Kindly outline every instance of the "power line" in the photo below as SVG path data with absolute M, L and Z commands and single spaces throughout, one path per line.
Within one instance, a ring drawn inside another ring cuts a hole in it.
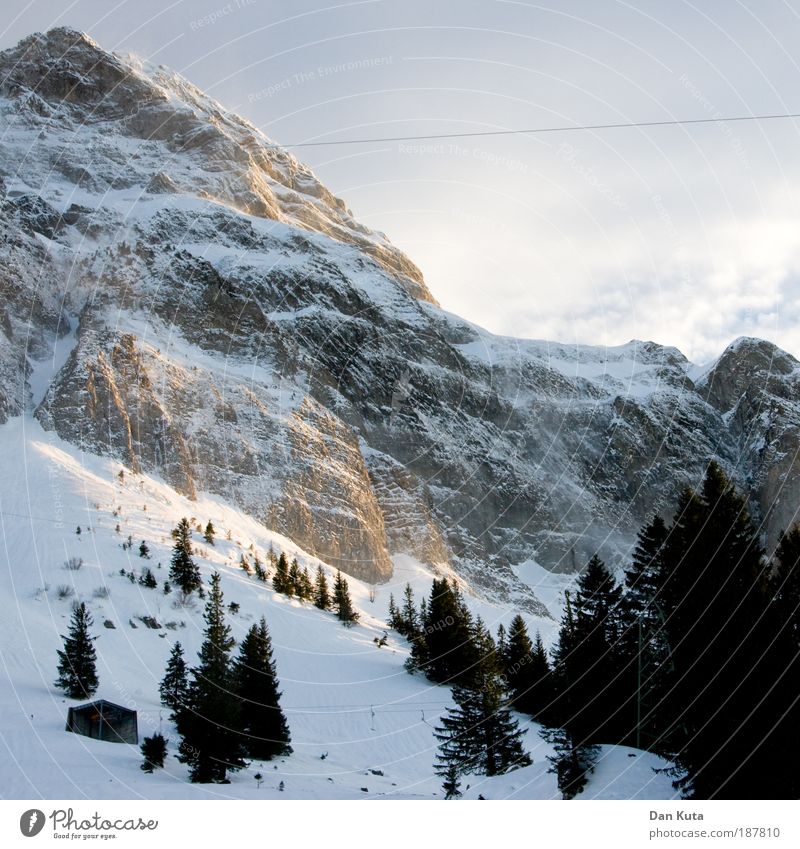
M 616 129 L 680 126 L 719 123 L 754 121 L 766 121 L 780 119 L 800 119 L 800 113 L 779 113 L 764 115 L 750 115 L 637 122 L 587 125 L 570 125 L 520 129 L 463 132 L 385 137 L 376 137 L 291 143 L 281 145 L 286 148 L 295 148 L 340 145 L 453 139 L 516 135 L 528 135 L 560 132 L 593 131 Z

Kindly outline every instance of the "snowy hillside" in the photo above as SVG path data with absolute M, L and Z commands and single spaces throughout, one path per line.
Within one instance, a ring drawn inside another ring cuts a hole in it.
M 450 700 L 450 691 L 404 671 L 407 643 L 393 634 L 385 648 L 378 648 L 372 640 L 383 635 L 389 592 L 399 595 L 407 579 L 420 596 L 430 590 L 430 571 L 409 557 L 396 558 L 393 582 L 378 587 L 374 603 L 369 600 L 369 585 L 351 579 L 351 589 L 363 622 L 352 629 L 343 628 L 333 615 L 277 594 L 239 569 L 240 554 L 265 553 L 271 544 L 315 568 L 317 560 L 217 498 L 202 494 L 191 502 L 153 476 L 133 474 L 117 462 L 84 455 L 25 415 L 0 426 L 0 483 L 3 543 L 0 582 L 2 666 L 0 692 L 4 754 L 0 778 L 4 798 L 363 798 L 367 797 L 442 798 L 440 780 L 433 775 L 434 727 Z M 88 739 L 63 730 L 69 701 L 53 686 L 57 654 L 74 599 L 86 601 L 94 617 L 100 686 L 97 696 L 138 710 L 140 737 L 160 729 L 170 738 L 173 755 L 178 741 L 158 698 L 158 683 L 172 645 L 179 639 L 192 663 L 202 638 L 202 606 L 176 607 L 173 595 L 131 583 L 119 573 L 149 566 L 162 583 L 167 575 L 171 545 L 170 530 L 183 515 L 214 522 L 219 534 L 213 548 L 195 534 L 196 550 L 204 577 L 219 569 L 226 603 L 237 602 L 241 610 L 228 618 L 238 639 L 259 616 L 266 615 L 272 635 L 294 754 L 232 775 L 232 785 L 191 785 L 184 767 L 170 756 L 165 770 L 148 775 L 141 771 L 137 747 Z M 582 798 L 672 798 L 671 780 L 651 768 L 666 765 L 653 755 L 607 746 Z M 496 778 L 466 777 L 466 798 L 558 798 L 554 776 L 547 773 L 548 746 L 538 737 L 538 725 L 528 724 L 525 742 L 534 757 L 534 765 Z M 509 619 L 512 611 L 470 598 L 470 604 L 493 625 Z M 139 541 L 146 540 L 152 554 L 149 562 L 137 556 Z M 63 566 L 69 558 L 82 558 L 83 566 L 75 572 Z M 530 627 L 548 629 L 553 622 L 529 617 Z M 154 616 L 161 628 L 148 628 L 142 618 Z M 260 789 L 252 777 L 259 769 L 266 777 Z M 136 545 L 126 552 L 121 546 L 129 534 Z

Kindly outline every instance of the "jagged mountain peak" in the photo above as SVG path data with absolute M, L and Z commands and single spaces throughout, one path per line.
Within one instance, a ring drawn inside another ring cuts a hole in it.
M 34 188 L 50 200 L 66 187 L 56 185 L 59 174 L 96 197 L 112 189 L 129 189 L 143 194 L 177 194 L 214 201 L 248 215 L 279 221 L 351 245 L 384 267 L 411 296 L 435 303 L 417 267 L 382 234 L 358 222 L 342 200 L 333 195 L 308 168 L 241 117 L 231 113 L 178 74 L 135 57 L 107 53 L 85 34 L 64 27 L 28 37 L 15 47 L 0 53 L 0 120 L 20 131 L 18 140 L 25 145 L 24 152 L 8 143 L 0 146 L 6 174 Z M 49 197 L 41 177 L 51 182 Z

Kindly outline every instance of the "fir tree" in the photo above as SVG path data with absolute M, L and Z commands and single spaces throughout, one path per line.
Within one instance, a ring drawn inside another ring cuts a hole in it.
M 390 593 L 388 608 L 388 614 L 387 625 L 391 628 L 399 633 L 402 633 L 403 624 L 400 613 L 395 601 L 393 594 Z
M 657 514 L 639 533 L 630 568 L 625 571 L 625 591 L 620 607 L 620 646 L 625 660 L 622 675 L 623 680 L 620 711 L 627 716 L 623 723 L 631 730 L 625 742 L 638 747 L 648 747 L 665 754 L 670 753 L 669 737 L 659 732 L 659 712 L 666 701 L 673 685 L 668 641 L 663 610 L 664 598 L 661 582 L 665 579 L 668 530 L 663 520 Z
M 204 539 L 206 543 L 213 546 L 216 543 L 214 543 L 216 532 L 214 527 L 210 519 L 209 520 L 205 528 L 204 535 Z
M 417 633 L 419 629 L 419 621 L 414 596 L 413 589 L 410 583 L 407 583 L 404 589 L 402 607 L 400 611 L 400 624 L 399 633 L 409 637 Z
M 800 647 L 800 525 L 796 524 L 787 532 L 781 533 L 773 558 L 768 590 L 772 599 L 772 605 L 777 621 L 781 623 L 791 641 L 795 646 Z
M 548 772 L 556 774 L 558 787 L 563 799 L 569 800 L 574 798 L 583 791 L 590 775 L 594 770 L 600 748 L 592 745 L 577 745 L 569 731 L 562 728 L 544 730 L 541 735 L 553 746 L 554 754 L 547 757 L 550 767 Z
M 165 759 L 167 752 L 167 741 L 160 732 L 149 737 L 145 737 L 140 747 L 143 758 L 141 769 L 146 772 L 151 773 L 157 768 L 163 768 Z
M 139 547 L 139 557 L 148 559 L 150 555 L 150 551 L 147 545 L 143 539 Z
M 331 608 L 331 600 L 326 575 L 321 565 L 318 565 L 315 578 L 313 601 L 315 606 L 322 610 L 327 610 Z
M 291 591 L 289 594 L 302 599 L 301 588 L 301 573 L 299 564 L 296 558 L 293 558 L 290 565 L 288 576 L 288 580 Z
M 411 637 L 411 655 L 407 664 L 410 670 L 423 670 L 429 679 L 443 683 L 452 683 L 464 680 L 475 661 L 475 648 L 472 638 L 473 624 L 469 613 L 458 591 L 446 578 L 433 580 L 430 597 L 416 633 Z
M 453 687 L 453 698 L 457 706 L 449 710 L 434 734 L 440 745 L 436 769 L 441 776 L 454 769 L 459 775 L 469 772 L 491 776 L 504 773 L 517 767 L 529 765 L 531 761 L 522 744 L 522 732 L 508 708 L 506 693 L 502 679 L 498 673 L 493 640 L 480 623 L 476 641 L 480 649 L 480 661 L 474 670 L 468 686 L 460 684 Z
M 764 715 L 765 695 L 773 689 L 775 671 L 766 642 L 770 639 L 769 604 L 765 584 L 766 569 L 757 528 L 752 521 L 745 502 L 716 462 L 708 465 L 700 494 L 688 493 L 681 501 L 666 548 L 666 570 L 665 595 L 669 603 L 666 620 L 676 681 L 669 698 L 675 712 L 671 724 L 683 730 L 676 763 L 686 771 L 686 778 L 678 783 L 685 795 L 697 798 L 751 798 L 752 786 L 748 773 L 770 748 L 780 756 L 780 746 L 774 736 L 771 747 L 765 746 L 765 727 L 775 726 L 776 718 Z M 760 793 L 771 787 L 767 779 L 759 784 Z
M 182 647 L 180 642 L 176 642 L 172 648 L 163 679 L 160 684 L 159 691 L 162 703 L 173 711 L 173 718 L 183 708 L 186 703 L 188 692 L 188 671 L 184 656 Z
M 139 584 L 148 588 L 156 588 L 158 584 L 156 577 L 148 567 L 145 567 L 142 572 L 139 578 Z
M 188 520 L 184 517 L 173 531 L 173 536 L 175 540 L 170 569 L 170 580 L 185 593 L 190 593 L 201 588 L 201 581 L 199 569 L 192 557 L 191 536 L 191 528 Z
M 93 642 L 95 638 L 90 635 L 89 630 L 94 622 L 85 603 L 74 604 L 68 636 L 63 637 L 65 647 L 57 652 L 59 660 L 57 669 L 59 674 L 55 684 L 71 698 L 87 698 L 94 694 L 98 687 L 98 678 L 96 670 L 96 654 Z
M 333 607 L 337 616 L 345 626 L 350 627 L 358 621 L 359 615 L 353 607 L 349 592 L 349 587 L 348 582 L 337 569 L 333 592 Z
M 459 798 L 463 795 L 460 788 L 460 780 L 457 765 L 454 763 L 450 763 L 443 768 L 439 774 L 444 778 L 442 788 L 445 793 L 445 799 L 448 800 Z
M 314 595 L 314 588 L 307 567 L 304 567 L 299 577 L 298 584 L 298 596 L 305 601 L 312 600 Z
M 190 781 L 201 783 L 226 781 L 226 773 L 244 767 L 242 741 L 240 733 L 239 702 L 234 691 L 234 679 L 230 654 L 234 641 L 224 619 L 224 605 L 219 572 L 211 577 L 211 587 L 205 610 L 205 637 L 199 653 L 200 664 L 192 669 L 186 706 L 178 712 L 176 724 L 182 739 L 179 749 L 179 760 L 189 765 Z
M 552 673 L 540 635 L 537 631 L 535 644 L 531 642 L 525 623 L 520 615 L 516 615 L 510 624 L 505 641 L 505 649 L 498 652 L 503 661 L 504 673 L 507 681 L 512 703 L 515 709 L 528 714 L 540 721 L 546 723 L 553 702 Z
M 277 592 L 292 596 L 293 590 L 289 576 L 289 568 L 287 559 L 283 551 L 277 559 L 275 566 L 275 572 L 273 576 L 273 589 Z
M 257 555 L 254 555 L 253 570 L 257 579 L 262 582 L 266 582 L 267 578 L 267 573 L 265 569 Z
M 549 724 L 554 702 L 554 688 L 553 675 L 548 658 L 540 633 L 537 631 L 534 642 L 529 676 L 531 687 L 527 701 L 530 713 L 539 723 Z
M 579 577 L 574 602 L 567 599 L 557 644 L 554 650 L 554 672 L 559 691 L 554 710 L 554 721 L 569 731 L 577 747 L 602 742 L 617 742 L 629 729 L 624 727 L 625 716 L 620 709 L 620 695 L 623 690 L 622 668 L 623 664 L 619 642 L 619 604 L 622 591 L 601 560 L 595 554 Z
M 501 622 L 498 627 L 496 640 L 498 656 L 501 660 L 502 665 L 506 667 L 507 637 L 507 632 L 504 625 Z
M 235 668 L 235 680 L 236 692 L 241 704 L 240 723 L 244 739 L 243 744 L 248 755 L 254 759 L 265 760 L 291 753 L 289 728 L 280 706 L 280 695 L 276 669 L 272 654 L 272 646 L 266 622 L 263 616 L 259 624 L 251 627 L 241 645 Z

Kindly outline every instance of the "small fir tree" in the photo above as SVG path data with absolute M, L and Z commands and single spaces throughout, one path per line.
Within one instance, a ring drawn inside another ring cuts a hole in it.
M 170 580 L 186 594 L 201 589 L 202 585 L 199 569 L 192 557 L 191 534 L 191 527 L 188 520 L 184 517 L 173 531 L 173 536 L 175 540 L 170 569 Z
M 399 633 L 402 633 L 401 628 L 402 630 L 403 625 L 399 609 L 394 599 L 394 595 L 390 592 L 388 607 L 388 612 L 387 625 Z
M 90 635 L 89 631 L 94 622 L 85 603 L 74 604 L 68 636 L 63 637 L 64 649 L 58 651 L 58 677 L 55 683 L 71 698 L 87 698 L 94 694 L 98 687 L 98 678 L 96 668 L 96 654 L 93 642 L 95 638 Z
M 331 607 L 331 599 L 327 579 L 324 571 L 321 565 L 318 565 L 315 578 L 314 585 L 313 601 L 315 606 L 322 610 L 329 610 Z
M 299 583 L 299 597 L 305 601 L 313 599 L 314 591 L 314 587 L 309 574 L 308 570 L 305 566 L 300 574 Z
M 444 779 L 442 787 L 445 793 L 445 800 L 460 798 L 462 795 L 458 770 L 454 762 L 444 768 L 442 775 Z
M 156 577 L 148 567 L 144 567 L 139 578 L 139 584 L 148 588 L 156 588 L 158 584 Z
M 400 626 L 399 633 L 409 637 L 417 633 L 419 629 L 419 620 L 412 587 L 410 583 L 407 583 L 404 589 L 402 607 L 400 613 Z
M 150 555 L 150 551 L 147 545 L 143 539 L 139 547 L 139 556 L 142 558 L 149 559 Z
M 141 769 L 147 773 L 151 773 L 157 768 L 163 768 L 165 759 L 167 752 L 167 741 L 160 732 L 149 737 L 145 737 L 140 747 L 143 758 Z
M 216 532 L 214 527 L 210 519 L 209 520 L 205 528 L 204 533 L 204 539 L 206 543 L 213 546 L 216 543 L 214 543 Z
M 176 642 L 171 651 L 163 679 L 160 684 L 159 691 L 162 704 L 171 709 L 174 715 L 182 709 L 186 703 L 188 691 L 188 671 L 184 656 L 182 647 L 180 642 Z
M 302 598 L 301 582 L 301 573 L 299 564 L 296 558 L 293 558 L 290 565 L 288 579 L 291 590 L 290 594 L 299 598 Z
M 257 554 L 254 556 L 253 567 L 253 571 L 255 575 L 256 579 L 262 582 L 266 582 L 267 578 L 267 573 L 264 567 Z
M 358 622 L 359 615 L 353 607 L 349 592 L 349 586 L 347 581 L 338 570 L 336 576 L 334 583 L 333 598 L 333 606 L 337 616 L 347 628 Z
M 289 565 L 285 554 L 282 551 L 280 555 L 277 559 L 275 566 L 275 572 L 273 576 L 273 589 L 277 592 L 292 596 L 293 590 L 289 575 Z

